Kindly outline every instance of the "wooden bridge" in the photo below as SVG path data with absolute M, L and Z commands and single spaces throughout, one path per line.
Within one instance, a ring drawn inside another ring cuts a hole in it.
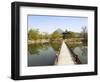
M 64 41 L 63 40 L 61 47 L 60 52 L 57 59 L 56 65 L 69 65 L 67 64 L 71 65 L 76 63 L 75 62 L 73 59 L 72 54 L 69 49 L 67 45 L 66 45 Z

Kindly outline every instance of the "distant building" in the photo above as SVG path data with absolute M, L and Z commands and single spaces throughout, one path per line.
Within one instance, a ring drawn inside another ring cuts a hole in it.
M 68 32 L 66 31 L 62 33 L 63 35 L 63 39 L 66 39 L 67 35 Z
M 67 30 L 63 31 L 63 30 L 59 28 L 55 31 L 53 32 L 57 32 L 63 35 L 63 39 L 65 39 L 67 36 L 68 31 Z

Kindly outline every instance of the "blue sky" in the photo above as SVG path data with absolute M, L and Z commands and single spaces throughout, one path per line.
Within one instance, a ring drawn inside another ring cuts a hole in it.
M 44 32 L 51 33 L 55 31 L 55 30 L 59 28 L 63 30 L 64 32 L 67 28 L 68 31 L 81 32 L 82 29 L 80 29 L 84 26 L 88 27 L 88 18 L 86 17 L 76 17 L 62 16 L 43 16 L 39 15 L 41 16 L 37 15 L 29 15 L 28 18 L 28 30 L 33 29 L 39 29 L 39 31 Z

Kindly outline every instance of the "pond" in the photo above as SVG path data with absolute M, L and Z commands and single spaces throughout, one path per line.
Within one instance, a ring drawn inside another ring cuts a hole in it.
M 42 43 L 32 44 L 28 44 L 28 66 L 45 66 L 54 65 L 56 57 L 56 53 L 59 49 L 61 46 L 61 42 L 57 43 L 56 41 L 56 43 L 54 42 L 52 43 Z
M 80 60 L 82 64 L 87 64 L 88 63 L 87 59 L 88 60 L 87 47 L 83 47 L 85 46 L 81 47 L 78 47 L 74 48 L 73 52 L 77 55 L 78 55 L 78 57 Z
M 73 52 L 75 54 L 76 54 L 81 62 L 81 64 L 87 64 L 88 62 L 88 53 L 87 55 L 88 52 L 87 45 L 85 46 L 82 44 L 78 44 L 74 42 L 73 44 L 68 44 L 66 42 L 66 45 L 68 45 Z

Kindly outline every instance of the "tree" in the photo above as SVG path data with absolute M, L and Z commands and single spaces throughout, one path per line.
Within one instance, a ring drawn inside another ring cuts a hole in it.
M 58 32 L 53 32 L 51 35 L 51 39 L 58 39 L 62 38 L 62 34 L 61 34 Z
M 47 32 L 44 36 L 44 39 L 49 39 L 49 34 Z
M 81 33 L 83 38 L 87 38 L 87 27 L 85 26 L 86 27 L 82 27 L 82 32 Z
M 67 37 L 68 38 L 72 38 L 76 37 L 76 33 L 74 32 L 68 31 L 67 34 L 66 38 Z
M 87 27 L 85 26 L 86 27 L 82 27 L 81 37 L 84 39 L 82 41 L 84 45 L 87 45 L 88 37 L 87 31 Z
M 39 37 L 39 31 L 36 29 L 30 29 L 28 32 L 28 39 L 31 40 L 37 40 Z

